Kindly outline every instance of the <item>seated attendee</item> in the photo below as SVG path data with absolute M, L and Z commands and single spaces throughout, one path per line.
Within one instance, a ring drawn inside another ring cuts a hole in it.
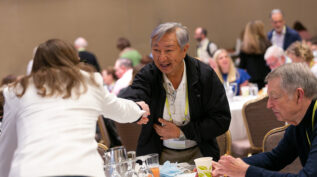
M 147 123 L 148 119 L 144 117 L 139 120 L 140 117 L 148 115 L 148 106 L 143 102 L 134 102 L 116 97 L 103 88 L 103 83 L 101 74 L 93 72 L 93 68 L 80 63 L 78 55 L 75 48 L 69 43 L 57 39 L 53 39 L 40 44 L 35 55 L 31 74 L 24 77 L 11 86 L 5 88 L 3 92 L 5 104 L 4 105 L 4 111 L 3 122 L 1 126 L 0 145 L 0 177 L 8 177 L 79 176 L 85 176 L 104 177 L 103 162 L 97 150 L 97 143 L 95 140 L 95 132 L 97 119 L 100 113 L 116 121 L 124 123 L 139 121 L 138 123 Z
M 269 66 L 271 70 L 275 69 L 280 66 L 286 63 L 291 63 L 291 60 L 287 60 L 287 59 L 284 55 L 284 50 L 281 48 L 275 45 L 273 45 L 267 49 L 265 54 L 264 57 L 266 61 L 267 66 Z
M 93 66 L 97 72 L 99 72 L 101 71 L 100 68 L 98 61 L 96 57 L 93 53 L 87 51 L 86 48 L 88 47 L 88 43 L 86 39 L 82 37 L 78 37 L 74 42 L 75 47 L 78 51 L 79 57 L 80 57 L 80 61 L 88 64 Z
M 102 71 L 102 74 L 105 88 L 110 92 L 112 91 L 117 80 L 118 79 L 115 73 L 115 71 L 112 67 L 108 67 Z
M 123 58 L 119 58 L 116 62 L 114 67 L 116 76 L 117 76 L 118 80 L 117 80 L 111 93 L 118 95 L 121 89 L 125 88 L 130 85 L 131 79 L 132 81 L 133 72 L 133 68 L 131 60 Z
M 317 75 L 317 66 L 314 62 L 313 60 L 314 58 L 313 54 L 310 48 L 306 43 L 302 42 L 295 42 L 287 49 L 286 54 L 292 61 L 294 63 L 301 62 L 307 64 L 316 77 Z
M 218 76 L 222 83 L 237 83 L 237 95 L 241 94 L 240 93 L 240 87 L 248 85 L 248 81 L 250 78 L 250 76 L 245 70 L 241 69 L 235 67 L 231 58 L 227 51 L 223 49 L 220 49 L 216 51 L 214 55 L 214 60 L 216 61 L 217 65 L 217 67 L 216 72 Z
M 129 40 L 125 38 L 121 37 L 120 37 L 117 42 L 117 47 L 120 51 L 119 58 L 126 58 L 130 60 L 131 60 L 133 66 L 139 65 L 142 58 L 142 55 L 135 49 L 131 47 L 131 44 Z
M 301 63 L 284 64 L 270 73 L 266 78 L 268 82 L 268 98 L 267 107 L 272 109 L 278 120 L 286 122 L 291 125 L 286 130 L 284 136 L 277 146 L 271 151 L 253 155 L 242 160 L 238 158 L 234 158 L 230 156 L 222 156 L 218 163 L 214 162 L 213 166 L 215 169 L 212 176 L 217 177 L 221 175 L 245 177 L 313 177 L 317 176 L 317 170 L 316 166 L 317 162 L 317 121 L 314 121 L 317 116 L 316 112 L 317 104 L 317 88 L 316 86 L 317 80 L 306 65 Z M 284 174 L 278 171 L 294 161 L 298 156 L 303 167 L 297 174 Z
M 300 36 L 302 40 L 308 41 L 312 39 L 312 37 L 305 26 L 299 21 L 295 21 L 293 27 L 294 30 L 297 31 Z

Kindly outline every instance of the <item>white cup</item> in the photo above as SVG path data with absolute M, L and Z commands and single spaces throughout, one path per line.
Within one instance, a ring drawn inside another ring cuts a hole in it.
M 211 177 L 212 165 L 212 159 L 214 158 L 210 157 L 200 157 L 202 158 L 198 158 L 194 160 L 197 170 L 198 174 L 199 177 Z
M 244 96 L 249 96 L 249 90 L 250 90 L 249 86 L 242 86 L 241 89 L 241 95 Z

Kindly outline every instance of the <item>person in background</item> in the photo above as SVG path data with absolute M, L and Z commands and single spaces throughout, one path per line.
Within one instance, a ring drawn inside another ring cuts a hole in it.
M 259 153 L 243 159 L 235 158 L 231 156 L 222 156 L 218 162 L 213 162 L 213 177 L 217 177 L 224 175 L 238 177 L 313 177 L 317 176 L 317 170 L 316 166 L 317 162 L 317 121 L 313 121 L 317 119 L 316 107 L 317 109 L 317 86 L 316 88 L 317 79 L 306 65 L 302 63 L 292 63 L 280 66 L 267 75 L 266 79 L 268 82 L 268 97 L 267 108 L 272 109 L 278 120 L 286 122 L 291 125 L 285 131 L 284 136 L 277 146 L 272 151 L 268 152 Z M 281 173 L 279 171 L 289 164 L 291 164 L 298 156 L 303 167 L 297 174 Z
M 117 41 L 117 47 L 120 51 L 119 58 L 126 58 L 131 60 L 133 66 L 140 64 L 142 57 L 142 55 L 135 49 L 131 47 L 131 44 L 129 40 L 123 37 L 120 37 Z
M 209 63 L 209 59 L 212 58 L 214 53 L 217 49 L 217 45 L 209 40 L 207 37 L 207 30 L 201 27 L 197 27 L 199 28 L 196 28 L 194 37 L 198 43 L 197 48 L 197 58 L 201 60 L 202 61 L 207 64 Z
M 302 40 L 306 41 L 310 41 L 312 38 L 312 37 L 305 26 L 299 21 L 295 21 L 293 27 L 294 30 L 297 31 L 300 36 Z
M 264 57 L 266 61 L 267 66 L 269 66 L 271 70 L 275 69 L 280 66 L 286 63 L 291 63 L 291 60 L 287 59 L 284 55 L 284 50 L 281 48 L 275 45 L 271 45 L 266 51 Z
M 264 80 L 266 75 L 270 72 L 270 68 L 266 64 L 264 58 L 264 54 L 266 50 L 270 45 L 270 43 L 266 37 L 264 31 L 264 25 L 262 21 L 256 20 L 257 21 L 252 21 L 247 24 L 244 31 L 242 47 L 241 47 L 239 68 L 245 69 L 250 76 L 249 82 L 257 84 L 259 91 L 265 85 Z
M 86 51 L 86 49 L 88 45 L 88 43 L 86 39 L 82 37 L 78 37 L 74 42 L 75 47 L 77 50 L 79 55 L 80 61 L 91 65 L 94 67 L 97 72 L 101 72 L 100 67 L 100 66 L 96 57 L 93 53 Z
M 108 67 L 102 71 L 102 74 L 105 88 L 110 92 L 112 92 L 112 91 L 117 80 L 118 79 L 116 73 L 115 75 L 115 71 L 113 67 Z
M 299 42 L 297 42 L 293 43 L 286 51 L 286 55 L 291 59 L 293 63 L 301 62 L 306 64 L 309 67 L 316 77 L 317 77 L 317 65 L 315 64 L 313 60 L 314 58 L 313 54 L 310 48 L 306 43 L 297 41 Z
M 96 125 L 98 117 L 101 114 L 121 123 L 134 122 L 145 124 L 148 122 L 149 108 L 143 101 L 135 102 L 116 97 L 103 88 L 103 81 L 100 73 L 94 72 L 93 68 L 80 62 L 77 51 L 74 46 L 67 42 L 57 39 L 51 39 L 39 45 L 35 55 L 31 74 L 24 77 L 3 90 L 4 100 L 4 112 L 0 138 L 0 177 L 23 177 L 28 176 L 32 177 L 55 176 L 84 176 L 105 177 L 102 159 L 97 150 L 97 143 L 95 140 Z
M 297 41 L 301 41 L 301 38 L 297 32 L 289 27 L 285 25 L 284 15 L 280 9 L 273 9 L 270 14 L 271 23 L 273 28 L 268 34 L 268 38 L 274 46 L 275 45 L 276 45 L 284 49 L 285 51 L 293 42 Z
M 172 162 L 187 162 L 192 164 L 194 159 L 203 156 L 212 156 L 216 161 L 219 157 L 219 148 L 215 138 L 228 130 L 231 118 L 230 113 L 229 106 L 224 88 L 214 71 L 207 65 L 198 60 L 187 55 L 189 47 L 189 37 L 187 28 L 179 23 L 168 22 L 159 25 L 151 32 L 151 46 L 154 62 L 143 67 L 136 75 L 131 86 L 121 93 L 120 97 L 136 100 L 145 100 L 150 106 L 151 111 L 150 122 L 142 128 L 139 138 L 136 152 L 138 156 L 154 153 L 158 153 L 160 157 L 160 164 L 168 160 Z
M 235 94 L 239 95 L 240 93 L 240 87 L 242 86 L 246 86 L 249 84 L 248 81 L 250 78 L 250 76 L 245 70 L 238 68 L 235 67 L 231 58 L 227 51 L 224 49 L 220 49 L 216 51 L 214 55 L 214 60 L 216 61 L 218 68 L 215 70 L 219 78 L 222 83 L 236 83 L 237 85 L 237 93 Z
M 130 83 L 132 79 L 133 72 L 133 68 L 131 60 L 124 58 L 118 58 L 116 62 L 114 67 L 116 76 L 117 76 L 118 80 L 117 80 L 111 93 L 118 95 L 121 89 L 125 88 L 130 85 Z

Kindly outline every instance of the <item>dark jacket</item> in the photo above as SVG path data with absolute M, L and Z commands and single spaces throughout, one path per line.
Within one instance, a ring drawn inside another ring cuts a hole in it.
M 314 130 L 312 130 L 312 116 L 313 108 L 315 103 L 315 99 L 310 105 L 303 119 L 299 125 L 295 126 L 292 125 L 286 129 L 285 135 L 276 148 L 275 148 L 270 152 L 261 153 L 242 160 L 251 165 L 247 170 L 246 177 L 308 177 L 317 177 L 317 115 L 315 112 L 315 117 Z M 287 165 L 294 161 L 299 156 L 303 169 L 297 174 L 284 174 L 276 172 L 282 169 Z M 306 129 L 311 143 L 311 148 L 310 148 L 306 134 Z
M 239 68 L 245 69 L 247 72 L 251 77 L 249 80 L 249 82 L 257 84 L 259 89 L 263 88 L 265 86 L 265 82 L 264 82 L 266 75 L 270 72 L 270 68 L 266 65 L 266 62 L 264 58 L 264 53 L 262 54 L 248 54 L 242 51 L 241 50 L 239 57 L 240 57 L 240 61 Z
M 283 48 L 285 51 L 293 42 L 297 41 L 301 41 L 301 37 L 300 36 L 296 31 L 292 29 L 287 26 L 286 27 L 286 31 L 284 39 Z M 272 30 L 268 33 L 268 39 L 271 41 L 273 34 L 274 29 Z
M 187 77 L 190 117 L 190 121 L 187 125 L 180 127 L 188 139 L 194 140 L 197 142 L 203 156 L 210 156 L 217 160 L 219 159 L 219 149 L 216 141 L 216 137 L 226 132 L 229 127 L 231 117 L 228 103 L 224 89 L 215 72 L 207 65 L 193 58 L 186 56 L 185 58 Z M 137 155 L 142 155 L 152 153 L 161 153 L 163 147 L 163 143 L 159 136 L 155 131 L 153 127 L 154 122 L 158 124 L 158 118 L 162 118 L 166 97 L 166 93 L 163 84 L 164 80 L 163 79 L 162 73 L 153 62 L 144 67 L 136 76 L 131 86 L 130 86 L 122 93 L 119 96 L 137 101 L 143 100 L 149 105 L 151 114 L 149 117 L 149 123 L 142 126 L 142 130 L 138 140 Z
M 95 68 L 97 72 L 100 72 L 100 66 L 95 55 L 87 51 L 79 51 L 79 53 L 80 61 L 91 65 Z

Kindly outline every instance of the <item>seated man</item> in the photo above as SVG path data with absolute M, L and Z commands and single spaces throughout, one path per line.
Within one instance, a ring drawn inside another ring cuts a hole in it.
M 215 72 L 207 65 L 187 55 L 189 38 L 187 28 L 178 23 L 164 23 L 155 28 L 151 35 L 151 46 L 154 62 L 147 65 L 137 74 L 132 84 L 118 96 L 135 100 L 139 100 L 144 99 L 150 106 L 151 111 L 150 122 L 142 128 L 137 147 L 137 155 L 143 155 L 153 153 L 159 153 L 161 163 L 167 160 L 174 162 L 187 162 L 192 163 L 195 158 L 202 156 L 210 156 L 217 160 L 219 157 L 219 149 L 215 138 L 228 130 L 230 122 L 230 112 L 228 103 L 223 86 L 219 80 Z
M 290 126 L 286 130 L 284 137 L 279 143 L 277 147 L 270 152 L 266 152 L 254 155 L 243 160 L 234 158 L 230 156 L 223 156 L 218 162 L 213 164 L 215 168 L 213 171 L 213 176 L 226 175 L 230 176 L 263 177 L 287 177 L 294 176 L 305 177 L 313 177 L 317 176 L 317 124 L 315 120 L 317 116 L 316 112 L 317 104 L 316 97 L 317 99 L 317 79 L 305 64 L 301 63 L 295 63 L 291 64 L 286 64 L 272 71 L 266 78 L 268 82 L 268 95 L 269 97 L 267 107 L 272 109 L 278 120 L 287 122 Z M 297 173 L 299 174 L 284 174 L 277 172 L 294 161 L 299 156 L 303 169 Z

